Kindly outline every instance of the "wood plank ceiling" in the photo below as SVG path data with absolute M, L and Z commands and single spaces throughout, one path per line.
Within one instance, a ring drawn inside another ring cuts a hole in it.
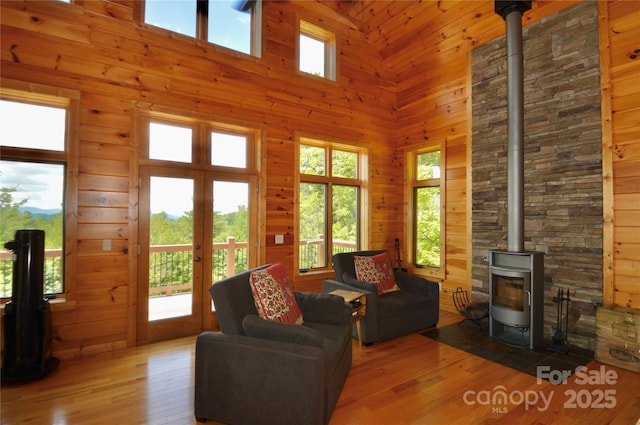
M 396 82 L 401 83 L 405 82 L 417 73 L 424 72 L 416 61 L 416 52 L 421 52 L 422 58 L 429 58 L 428 63 L 432 61 L 434 56 L 450 57 L 456 53 L 466 53 L 476 46 L 487 42 L 504 33 L 504 20 L 494 12 L 494 1 L 424 0 L 411 1 L 407 0 L 342 0 L 322 2 L 324 6 L 331 8 L 351 22 L 353 26 L 362 32 L 383 60 L 386 69 L 396 76 Z M 566 7 L 570 3 L 545 0 L 535 0 L 532 5 L 532 9 L 524 15 L 523 24 L 534 21 L 545 15 Z
M 500 19 L 493 11 L 493 1 L 470 1 L 464 2 L 444 0 L 406 1 L 354 0 L 356 1 L 345 1 L 325 2 L 324 4 L 350 20 L 355 28 L 359 29 L 378 52 L 389 70 L 396 74 L 398 78 L 411 73 L 413 48 L 418 45 L 435 47 L 434 53 L 440 53 L 449 49 L 460 49 L 461 43 L 477 44 L 479 34 L 483 34 L 487 30 L 471 31 L 472 26 L 480 24 L 497 27 L 498 31 L 491 31 L 500 34 Z

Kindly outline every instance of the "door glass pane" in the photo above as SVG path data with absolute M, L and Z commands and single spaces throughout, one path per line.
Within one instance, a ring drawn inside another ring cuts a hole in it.
M 192 311 L 193 245 L 193 206 L 194 184 L 192 179 L 161 177 L 151 177 L 150 188 L 150 212 L 149 283 L 149 321 L 191 315 Z
M 325 244 L 326 222 L 326 184 L 304 183 L 300 183 L 300 220 L 299 254 L 300 262 L 299 266 L 301 270 L 326 266 L 326 248 Z
M 211 165 L 239 168 L 246 168 L 247 150 L 247 143 L 246 136 L 233 135 L 223 133 L 211 132 Z
M 149 134 L 149 158 L 152 159 L 172 161 L 187 163 L 192 163 L 192 129 L 189 128 L 157 123 L 150 123 Z
M 358 208 L 358 188 L 354 186 L 349 186 L 333 185 L 333 196 L 332 211 L 333 215 L 332 230 L 332 242 L 333 254 L 344 252 L 351 252 L 357 250 Z
M 248 240 L 249 218 L 248 210 L 249 184 L 242 182 L 236 182 L 214 181 L 213 186 L 213 248 L 212 253 L 213 275 L 213 282 L 217 281 L 244 271 L 248 270 L 248 257 L 249 253 Z

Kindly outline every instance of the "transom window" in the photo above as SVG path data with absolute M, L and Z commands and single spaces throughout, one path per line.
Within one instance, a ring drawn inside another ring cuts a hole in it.
M 336 80 L 336 40 L 334 34 L 324 29 L 302 20 L 300 22 L 299 49 L 299 70 L 303 72 L 332 80 Z
M 256 137 L 254 133 L 241 130 L 229 130 L 202 122 L 196 123 L 151 119 L 147 122 L 148 128 L 147 156 L 149 160 L 158 161 L 165 161 L 188 164 L 200 164 L 206 167 L 222 167 L 239 171 L 244 170 L 255 171 L 255 160 L 250 159 L 255 148 Z M 198 137 L 202 130 L 208 134 L 206 138 Z M 208 152 L 206 157 L 200 153 L 204 151 Z
M 16 230 L 43 230 L 45 234 L 44 284 L 43 293 L 50 298 L 65 293 L 65 257 L 65 250 L 68 244 L 66 231 L 74 222 L 65 222 L 68 186 L 69 165 L 67 155 L 69 143 L 68 118 L 70 110 L 76 104 L 69 99 L 2 88 L 0 103 L 0 135 L 2 154 L 0 166 L 0 238 L 4 242 L 14 239 Z M 0 298 L 12 297 L 13 256 L 11 251 L 0 248 Z
M 144 7 L 144 19 L 145 23 L 206 41 L 247 54 L 260 57 L 262 0 L 145 0 Z
M 301 138 L 299 146 L 299 238 L 299 270 L 303 270 L 331 268 L 331 256 L 336 253 L 354 251 L 360 248 L 361 208 L 364 152 L 357 148 L 310 139 Z
M 413 262 L 418 267 L 441 268 L 443 256 L 443 209 L 444 202 L 442 198 L 444 177 L 441 172 L 443 160 L 440 149 L 431 151 L 421 152 L 412 155 L 412 186 L 413 194 L 412 199 L 414 216 L 413 229 Z

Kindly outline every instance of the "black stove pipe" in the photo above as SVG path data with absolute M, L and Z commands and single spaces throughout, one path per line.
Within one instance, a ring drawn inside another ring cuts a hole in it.
M 511 252 L 524 252 L 524 94 L 522 24 L 522 14 L 531 8 L 531 1 L 503 1 L 495 0 L 495 12 L 501 15 L 506 23 L 507 67 L 508 102 L 507 107 L 507 126 L 508 196 L 507 202 L 508 214 L 507 249 Z

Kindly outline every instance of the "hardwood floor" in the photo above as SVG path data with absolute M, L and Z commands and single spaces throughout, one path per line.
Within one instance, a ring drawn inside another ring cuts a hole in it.
M 413 334 L 367 347 L 359 347 L 354 339 L 353 368 L 329 425 L 422 424 L 553 424 L 638 424 L 640 417 L 640 374 L 604 365 L 604 369 L 617 375 L 616 384 L 583 384 L 575 374 L 566 384 L 554 385 L 546 381 L 538 384 L 536 378 L 466 353 L 417 334 Z M 17 384 L 2 384 L 1 392 L 1 424 L 193 424 L 193 392 L 194 336 L 179 339 L 70 360 L 64 360 L 56 370 L 43 380 Z M 442 311 L 440 326 L 458 322 L 459 316 Z M 502 390 L 507 396 L 507 404 L 485 402 L 498 394 Z M 602 375 L 599 362 L 591 362 L 588 366 L 589 375 Z M 585 407 L 598 404 L 611 407 L 595 408 Z M 532 400 L 531 405 L 526 405 L 523 400 Z

